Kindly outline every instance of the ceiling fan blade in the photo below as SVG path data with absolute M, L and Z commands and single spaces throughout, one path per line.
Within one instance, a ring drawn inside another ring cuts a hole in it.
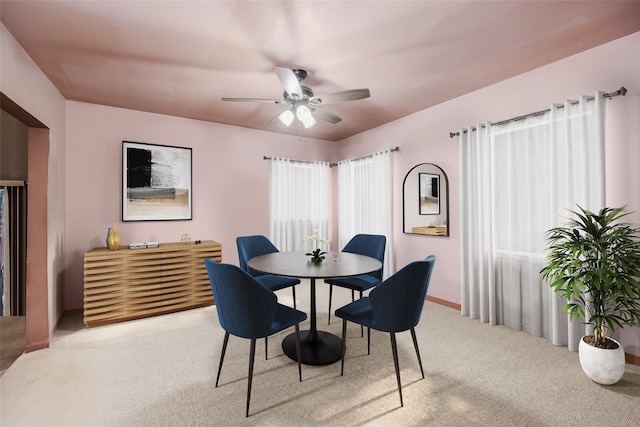
M 318 118 L 324 120 L 333 124 L 336 124 L 343 120 L 342 119 L 342 118 L 332 113 L 319 109 L 311 107 L 310 108 L 312 115 L 316 118 Z
M 309 102 L 314 105 L 321 105 L 336 103 L 351 101 L 370 97 L 370 93 L 369 89 L 352 89 L 328 94 L 315 96 L 310 98 Z
M 269 99 L 255 98 L 236 98 L 222 97 L 221 99 L 224 101 L 245 102 L 255 102 L 264 103 L 281 104 L 285 104 L 286 102 L 282 100 Z
M 302 90 L 298 79 L 292 69 L 282 67 L 274 66 L 277 75 L 285 90 L 290 96 L 295 97 L 302 98 Z
M 273 125 L 279 123 L 280 123 L 280 121 L 279 117 L 281 113 L 279 113 L 276 115 L 268 121 L 268 124 Z

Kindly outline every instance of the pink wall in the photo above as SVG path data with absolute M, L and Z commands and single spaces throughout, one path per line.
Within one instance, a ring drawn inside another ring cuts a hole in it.
M 92 248 L 105 245 L 107 228 L 116 223 L 124 246 L 132 242 L 150 241 L 169 242 L 179 241 L 186 232 L 194 240 L 214 240 L 222 243 L 224 262 L 237 263 L 236 236 L 247 234 L 269 234 L 268 201 L 269 162 L 264 160 L 263 156 L 281 156 L 293 159 L 335 161 L 335 144 L 325 141 L 308 141 L 273 133 L 155 114 L 76 102 L 67 102 L 67 149 L 66 164 L 68 175 L 66 194 L 65 243 L 66 256 L 64 306 L 66 310 L 81 308 L 83 304 L 83 254 Z M 193 159 L 193 221 L 134 222 L 121 223 L 121 153 L 123 140 L 157 144 L 191 147 Z
M 630 210 L 640 212 L 640 120 L 640 32 L 460 97 L 343 141 L 339 144 L 338 159 L 359 157 L 384 148 L 399 146 L 394 165 L 395 237 L 396 267 L 430 254 L 436 254 L 438 259 L 429 290 L 431 296 L 460 304 L 460 224 L 458 139 L 450 139 L 449 133 L 480 122 L 497 121 L 547 108 L 552 104 L 583 95 L 593 95 L 598 91 L 612 92 L 624 85 L 630 92 L 624 97 L 618 97 L 607 102 L 606 155 L 607 204 L 614 206 L 628 204 Z M 426 162 L 440 166 L 448 174 L 450 201 L 450 238 L 402 234 L 402 184 L 405 174 L 416 164 Z M 640 328 L 622 330 L 623 344 L 627 353 L 640 355 Z M 640 224 L 640 214 L 636 213 L 632 219 Z
M 607 182 L 606 180 L 607 202 L 610 206 L 619 206 L 627 204 L 630 210 L 635 212 L 630 218 L 630 222 L 640 223 L 640 159 L 640 92 L 640 82 L 637 81 L 625 87 L 634 91 L 623 98 L 613 100 L 607 104 L 607 137 L 609 142 L 606 154 Z M 623 345 L 625 352 L 640 356 L 640 327 L 632 328 L 627 327 L 617 332 L 615 336 Z M 635 57 L 640 63 L 640 41 L 637 40 Z M 640 75 L 640 68 L 636 68 L 637 75 Z

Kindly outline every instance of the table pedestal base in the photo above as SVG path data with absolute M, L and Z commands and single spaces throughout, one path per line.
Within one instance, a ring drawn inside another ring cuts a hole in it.
M 306 330 L 300 332 L 300 343 L 301 363 L 308 365 L 328 365 L 336 362 L 340 360 L 342 356 L 342 340 L 337 336 L 327 332 Z M 283 350 L 286 355 L 293 360 L 297 362 L 296 341 L 296 337 L 294 332 L 283 339 L 282 346 Z

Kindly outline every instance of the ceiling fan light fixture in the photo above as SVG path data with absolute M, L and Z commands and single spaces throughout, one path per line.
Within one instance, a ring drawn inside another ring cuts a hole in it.
M 222 101 L 251 102 L 256 102 L 280 105 L 287 105 L 287 110 L 271 118 L 267 123 L 276 124 L 280 121 L 288 128 L 296 118 L 308 129 L 315 125 L 317 119 L 336 124 L 342 121 L 341 117 L 317 107 L 326 105 L 358 100 L 370 97 L 370 90 L 365 88 L 345 90 L 337 92 L 316 96 L 311 88 L 302 84 L 308 73 L 302 69 L 291 69 L 283 67 L 275 66 L 275 72 L 283 87 L 282 100 L 258 98 L 231 98 L 223 97 Z
M 280 121 L 288 127 L 290 126 L 294 119 L 294 113 L 290 110 L 286 110 L 280 114 L 279 117 Z
M 306 129 L 307 129 L 315 125 L 316 122 L 311 113 L 310 109 L 304 105 L 297 106 L 296 113 L 297 117 L 303 124 Z

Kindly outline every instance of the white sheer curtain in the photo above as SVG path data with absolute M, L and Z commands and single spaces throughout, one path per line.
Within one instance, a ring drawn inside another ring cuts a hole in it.
M 272 158 L 270 165 L 270 240 L 282 251 L 306 250 L 310 248 L 303 246 L 303 239 L 313 234 L 316 227 L 321 238 L 329 240 L 330 171 L 328 162 L 300 162 L 282 158 Z
M 576 351 L 581 336 L 585 334 L 585 326 L 579 322 L 570 322 L 561 310 L 565 302 L 559 300 L 542 279 L 540 273 L 544 263 L 545 232 L 552 227 L 564 224 L 577 204 L 592 211 L 604 207 L 604 93 L 599 93 L 593 98 L 582 97 L 578 102 L 568 100 L 561 109 L 555 104 L 547 113 L 499 125 L 481 125 L 460 131 L 462 269 L 462 314 L 492 324 L 502 324 L 548 338 L 556 345 L 568 345 L 569 350 Z
M 389 149 L 361 159 L 340 161 L 338 165 L 338 232 L 339 236 L 338 249 L 342 249 L 354 235 L 361 233 L 386 235 L 385 259 L 382 276 L 386 278 L 395 272 L 393 233 L 393 152 Z

